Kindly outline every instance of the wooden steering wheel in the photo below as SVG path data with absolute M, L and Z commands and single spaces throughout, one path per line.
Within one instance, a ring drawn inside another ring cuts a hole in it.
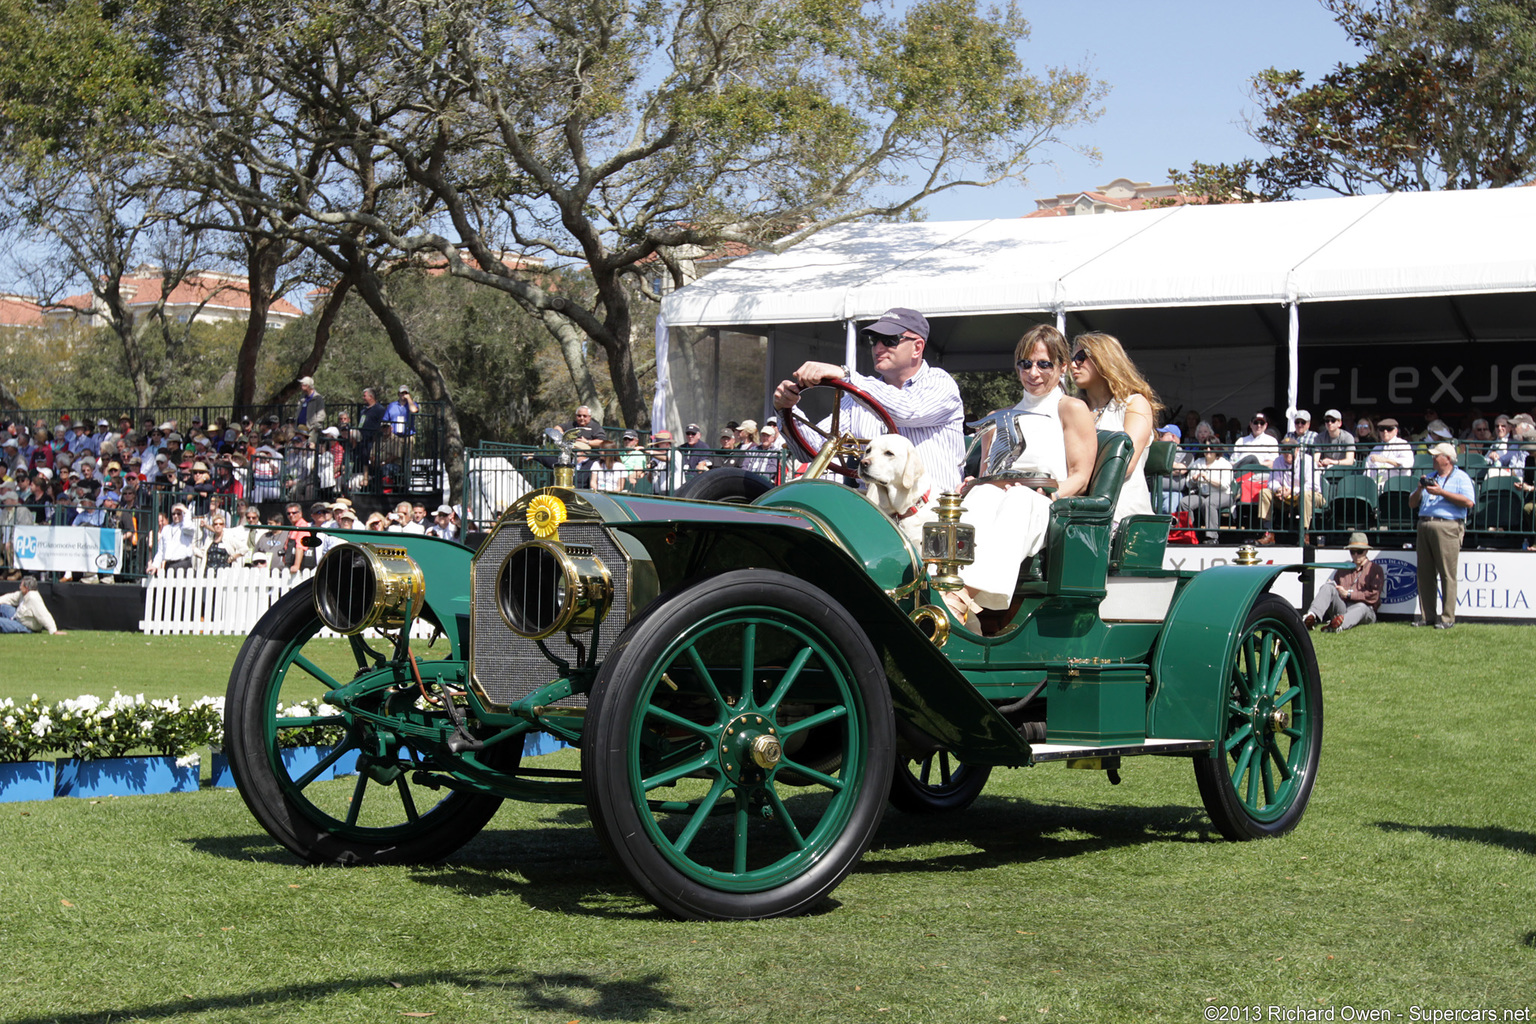
M 813 464 L 824 456 L 829 460 L 839 456 L 860 458 L 871 439 L 858 437 L 840 429 L 841 398 L 834 405 L 829 429 L 824 429 L 800 414 L 798 406 L 780 410 L 784 432 L 802 449 L 819 453 Z M 892 434 L 899 433 L 893 420 L 883 405 L 866 391 L 839 377 L 827 377 L 811 387 L 829 387 L 847 394 L 871 411 Z M 837 462 L 829 462 L 827 467 L 851 479 L 859 477 L 857 471 Z M 800 429 L 802 425 L 822 439 L 821 446 L 810 444 Z M 807 472 L 807 476 L 820 476 L 820 471 L 814 474 Z M 830 453 L 825 449 L 830 445 L 832 449 Z

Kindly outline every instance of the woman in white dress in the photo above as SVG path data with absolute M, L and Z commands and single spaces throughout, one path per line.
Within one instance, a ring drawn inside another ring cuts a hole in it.
M 1154 391 L 1141 375 L 1117 339 L 1108 334 L 1093 332 L 1076 337 L 1071 362 L 1073 379 L 1092 413 L 1097 429 L 1125 432 L 1131 437 L 1134 450 L 1113 518 L 1115 524 L 1128 515 L 1153 515 L 1149 489 L 1143 470 L 1145 451 L 1152 438 L 1155 417 L 1162 407 Z
M 1069 356 L 1065 338 L 1051 326 L 1040 325 L 1026 333 L 1016 347 L 1016 369 L 1025 395 L 1014 408 L 1028 414 L 1018 419 L 1027 447 L 1010 468 L 1055 478 L 1059 486 L 1052 496 L 1020 484 L 980 484 L 965 492 L 963 521 L 975 527 L 976 562 L 961 569 L 964 590 L 943 595 L 960 623 L 977 608 L 1006 609 L 1010 604 L 1023 560 L 1042 549 L 1053 499 L 1081 494 L 1087 489 L 1096 455 L 1096 441 L 1091 416 L 1083 402 L 1065 395 L 1059 387 Z

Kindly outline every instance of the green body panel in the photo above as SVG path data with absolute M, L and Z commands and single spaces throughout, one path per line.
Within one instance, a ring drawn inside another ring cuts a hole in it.
M 1137 515 L 1126 517 L 1121 523 L 1114 541 L 1110 560 L 1112 568 L 1119 573 L 1127 575 L 1165 575 L 1164 560 L 1171 517 L 1164 515 Z
M 1217 566 L 1194 575 L 1176 596 L 1167 616 L 1152 664 L 1154 686 L 1146 714 L 1146 735 L 1150 738 L 1218 739 L 1222 735 L 1227 689 L 1238 638 L 1253 604 L 1283 571 L 1298 571 L 1304 566 L 1267 564 L 1256 566 Z
M 425 602 L 437 618 L 451 644 L 452 658 L 467 658 L 467 632 L 471 601 L 471 564 L 474 551 L 463 544 L 426 535 L 401 533 L 380 533 L 376 531 L 327 529 L 323 532 L 354 543 L 382 545 L 403 548 L 420 569 L 426 582 Z
M 740 567 L 773 568 L 812 582 L 857 619 L 883 660 L 896 715 L 974 764 L 1027 764 L 1030 748 L 1019 734 L 965 678 L 958 664 L 982 668 L 995 641 L 955 635 L 942 652 L 906 616 L 915 599 L 896 602 L 884 591 L 910 583 L 921 564 L 896 527 L 854 489 L 823 481 L 798 481 L 779 487 L 752 506 L 591 494 L 593 506 L 603 512 L 608 526 L 642 544 L 656 571 L 662 591 Z
M 1085 665 L 1076 668 L 1047 687 L 1047 742 L 1090 745 L 1139 742 L 1145 738 L 1147 675 L 1145 666 Z

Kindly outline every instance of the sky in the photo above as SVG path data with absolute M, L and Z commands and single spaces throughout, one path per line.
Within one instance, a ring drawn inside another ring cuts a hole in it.
M 1120 177 L 1157 184 L 1167 183 L 1169 168 L 1187 169 L 1193 161 L 1228 162 L 1265 154 L 1248 135 L 1242 121 L 1253 108 L 1246 84 L 1253 75 L 1270 66 L 1301 69 L 1312 81 L 1338 63 L 1359 57 L 1318 0 L 1185 0 L 1159 5 L 1123 0 L 1100 0 L 1092 5 L 1016 0 L 1033 31 L 1020 52 L 1026 66 L 1036 71 L 1053 65 L 1086 66 L 1110 87 L 1101 119 L 1075 132 L 1072 142 L 1099 147 L 1103 158 L 1097 163 L 1062 146 L 1048 151 L 1056 166 L 1038 166 L 1026 184 L 957 190 L 923 204 L 929 220 L 957 220 L 1020 216 L 1035 209 L 1034 199 L 1092 189 Z M 0 290 L 19 287 L 11 268 L 0 261 Z
M 1103 157 L 1099 164 L 1061 147 L 1053 153 L 1057 167 L 1038 167 L 1026 185 L 962 190 L 924 206 L 931 221 L 1023 215 L 1035 209 L 1034 199 L 1088 190 L 1120 177 L 1157 184 L 1167 183 L 1169 168 L 1187 169 L 1194 160 L 1212 163 L 1266 155 L 1248 135 L 1242 121 L 1255 109 L 1246 85 L 1253 75 L 1270 66 L 1304 71 L 1311 82 L 1340 62 L 1360 57 L 1318 0 L 1183 0 L 1158 5 L 1115 0 L 1086 4 L 1018 0 L 1019 8 L 1031 25 L 1031 38 L 1020 51 L 1027 68 L 1086 65 L 1110 86 L 1101 119 L 1075 133 L 1074 141 L 1099 147 Z

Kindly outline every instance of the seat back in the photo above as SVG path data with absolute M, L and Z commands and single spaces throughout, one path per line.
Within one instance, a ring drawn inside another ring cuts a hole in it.
M 1128 434 L 1116 431 L 1098 431 L 1098 448 L 1092 477 L 1085 495 L 1058 499 L 1053 505 L 1050 524 L 1044 551 L 1046 592 L 1052 595 L 1098 597 L 1104 595 L 1110 548 L 1110 531 L 1114 513 L 1133 451 L 1133 446 Z

